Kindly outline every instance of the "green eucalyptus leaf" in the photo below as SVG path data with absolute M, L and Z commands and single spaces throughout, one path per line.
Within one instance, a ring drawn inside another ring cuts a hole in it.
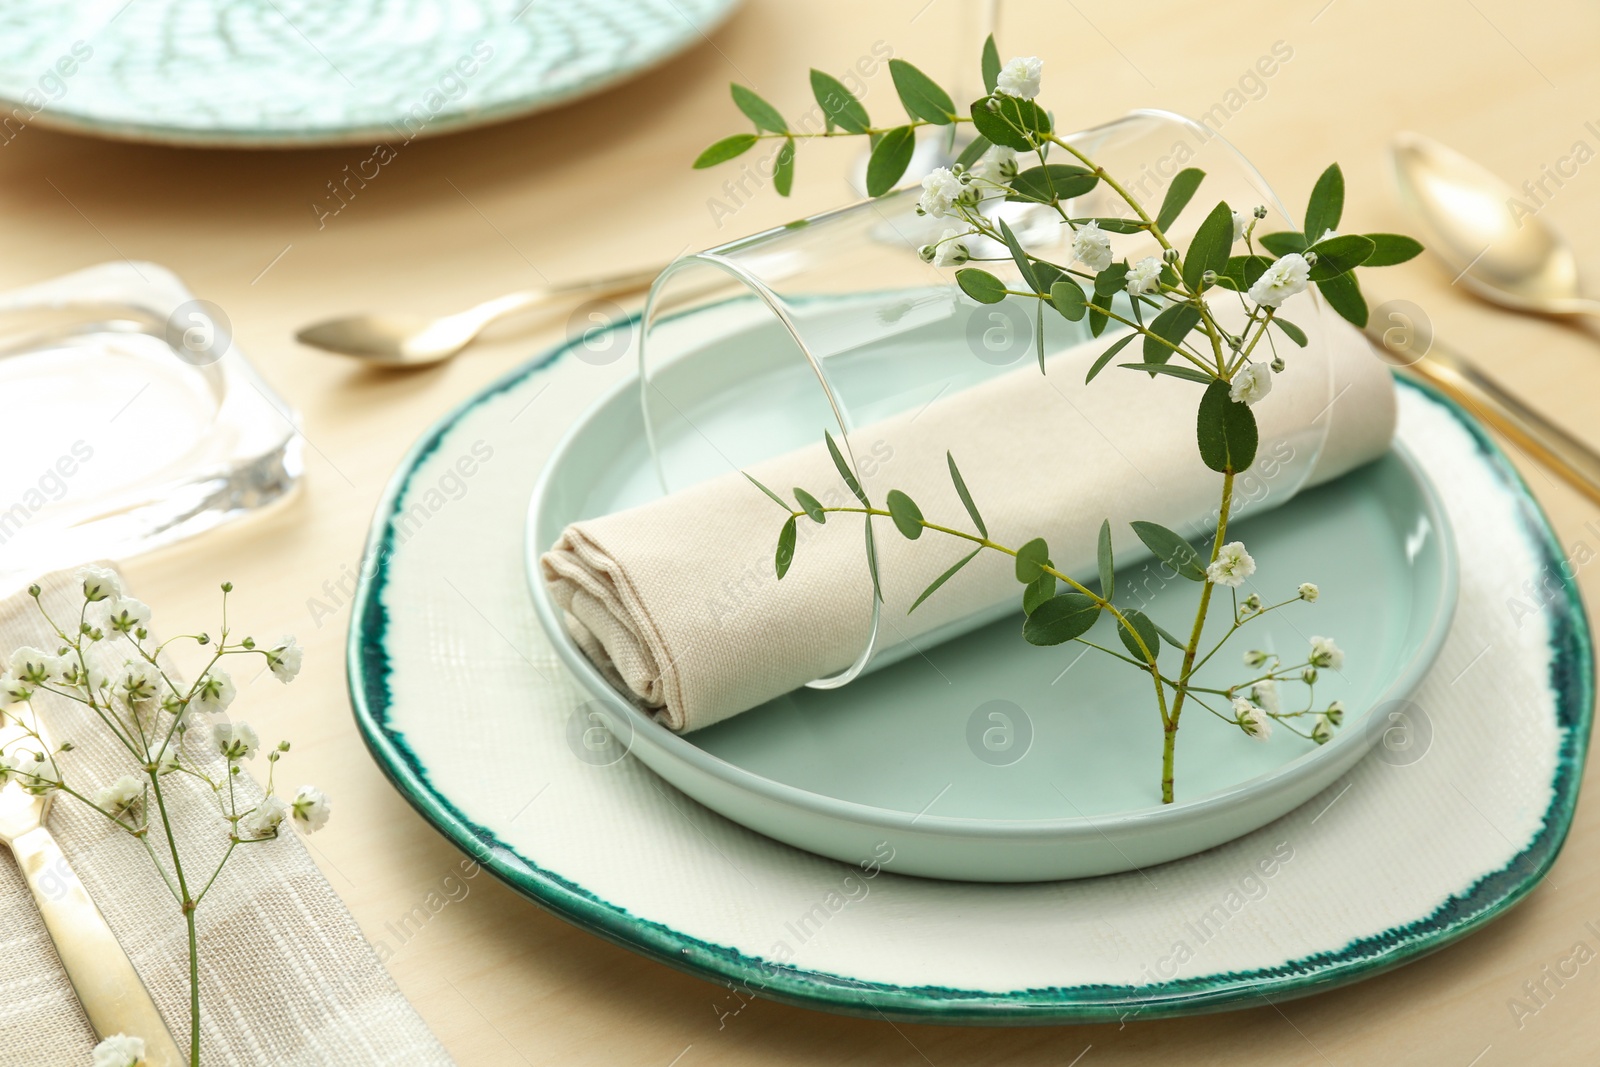
M 1378 267 L 1394 265 L 1405 262 L 1420 254 L 1423 250 L 1422 244 L 1409 236 L 1385 233 L 1373 233 L 1363 235 L 1374 243 L 1374 251 L 1363 265 L 1367 267 Z
M 872 507 L 861 486 L 855 474 L 851 469 L 830 433 L 825 430 L 825 440 L 831 457 L 838 472 L 851 492 L 864 507 Z
M 792 138 L 786 138 L 775 159 L 773 171 L 773 183 L 775 191 L 781 196 L 786 197 L 790 195 L 794 178 L 795 142 Z
M 1054 575 L 1042 573 L 1037 579 L 1027 584 L 1024 590 L 1022 603 L 1025 614 L 1030 614 L 1044 603 L 1054 597 L 1056 591 L 1057 581 Z
M 867 516 L 867 521 L 863 523 L 866 555 L 870 575 L 873 586 L 874 597 L 877 602 L 882 603 L 883 599 L 875 546 L 875 538 L 871 516 Z
M 932 582 L 917 598 L 908 610 L 908 614 L 915 611 L 918 606 L 936 591 L 982 551 L 981 547 L 964 556 Z
M 1168 187 L 1156 219 L 1157 226 L 1163 231 L 1169 229 L 1178 218 L 1197 190 L 1205 176 L 1204 171 L 1194 168 L 1186 168 L 1175 175 Z
M 986 39 L 983 46 L 981 60 L 982 79 L 986 93 L 992 94 L 995 92 L 1002 65 L 993 36 L 991 33 Z
M 1144 336 L 1143 355 L 1146 363 L 1167 363 L 1174 354 L 1174 350 L 1159 342 L 1158 337 L 1176 345 L 1180 344 L 1199 322 L 1201 317 L 1198 308 L 1190 303 L 1169 305 L 1153 319 L 1147 328 L 1153 336 Z
M 891 58 L 888 63 L 894 84 L 909 117 L 938 125 L 951 125 L 956 114 L 955 106 L 948 93 L 912 64 L 901 59 Z
M 1047 543 L 1041 538 L 1035 538 L 1022 546 L 1017 552 L 1015 560 L 1015 573 L 1018 581 L 1025 584 L 1036 580 L 1043 572 L 1042 568 L 1050 563 Z
M 1000 279 L 980 268 L 966 268 L 956 271 L 956 280 L 963 292 L 980 303 L 993 304 L 1004 300 L 1006 296 L 1006 287 Z
M 796 487 L 793 492 L 801 508 L 811 519 L 819 524 L 825 523 L 827 516 L 822 504 L 813 496 L 804 490 Z
M 1352 234 L 1336 236 L 1312 245 L 1307 251 L 1316 255 L 1316 261 L 1310 269 L 1308 277 L 1312 281 L 1324 281 L 1345 274 L 1366 262 L 1375 250 L 1375 243 L 1364 236 Z
M 733 100 L 739 108 L 755 125 L 757 129 L 782 134 L 789 132 L 786 122 L 777 110 L 752 90 L 744 86 L 735 83 L 730 86 Z
M 866 181 L 868 195 L 874 197 L 881 196 L 891 190 L 900 181 L 911 161 L 915 147 L 914 129 L 909 126 L 900 126 L 885 132 L 872 150 L 868 162 Z
M 1266 234 L 1259 237 L 1259 242 L 1263 248 L 1274 255 L 1279 257 L 1292 253 L 1303 253 L 1308 245 L 1303 234 L 1296 232 L 1289 232 L 1285 231 Z
M 923 515 L 920 509 L 908 495 L 898 490 L 892 490 L 887 494 L 886 507 L 894 524 L 901 534 L 909 540 L 917 540 L 923 532 Z
M 1317 287 L 1322 295 L 1337 313 L 1356 326 L 1363 328 L 1367 325 L 1369 311 L 1354 274 L 1346 274 L 1317 282 Z
M 1137 220 L 1105 217 L 1089 219 L 1073 220 L 1077 225 L 1089 221 L 1093 221 L 1104 231 L 1110 233 L 1128 234 L 1144 232 L 1147 228 L 1143 222 Z
M 1198 228 L 1184 257 L 1182 278 L 1191 291 L 1198 292 L 1201 288 L 1203 276 L 1208 269 L 1220 275 L 1225 272 L 1233 242 L 1233 228 L 1232 211 L 1225 202 L 1219 202 Z
M 1011 193 L 1006 197 L 1007 201 L 1053 204 L 1084 195 L 1095 187 L 1099 180 L 1094 173 L 1080 166 L 1067 164 L 1048 164 L 1029 168 L 1020 172 L 1011 183 Z
M 1180 575 L 1195 581 L 1205 581 L 1206 573 L 1199 554 L 1189 543 L 1173 531 L 1156 523 L 1144 521 L 1135 521 L 1130 524 L 1136 534 L 1158 559 L 1172 567 Z
M 956 159 L 956 165 L 964 169 L 970 170 L 987 151 L 992 146 L 988 139 L 978 134 L 967 145 Z
M 788 503 L 758 480 L 747 472 L 742 472 L 748 480 L 765 494 L 769 498 L 781 507 L 786 512 L 792 512 L 793 508 Z
M 1115 356 L 1125 347 L 1140 335 L 1136 333 L 1129 333 L 1120 339 L 1098 357 L 1088 372 L 1085 379 L 1086 384 L 1094 379 Z
M 1258 280 L 1272 262 L 1269 258 L 1258 255 L 1247 255 L 1243 256 L 1230 256 L 1223 275 L 1235 283 L 1234 287 L 1240 291 L 1247 291 Z
M 1111 529 L 1109 519 L 1103 521 L 1098 537 L 1097 552 L 1097 564 L 1101 587 L 1100 595 L 1109 601 L 1114 595 L 1114 567 Z
M 1152 375 L 1161 374 L 1207 385 L 1214 381 L 1214 377 L 1188 366 L 1162 363 L 1147 363 L 1118 364 L 1119 367 L 1137 371 L 1143 371 Z
M 1096 275 L 1095 282 L 1095 294 L 1097 298 L 1109 298 L 1125 290 L 1129 266 L 1125 260 L 1113 263 Z M 1110 306 L 1106 301 L 1097 299 L 1097 303 L 1104 307 Z
M 1277 326 L 1299 347 L 1306 347 L 1308 343 L 1308 337 L 1302 329 L 1293 323 L 1276 315 L 1270 321 Z
M 1344 181 L 1340 166 L 1336 163 L 1329 166 L 1318 179 L 1312 191 L 1304 220 L 1303 233 L 1307 239 L 1314 242 L 1329 230 L 1336 230 L 1341 219 L 1344 197 Z
M 1030 643 L 1042 646 L 1058 645 L 1077 638 L 1091 629 L 1099 617 L 1100 605 L 1089 596 L 1075 592 L 1065 592 L 1054 597 L 1031 612 L 1024 623 L 1023 636 Z
M 1200 454 L 1207 467 L 1220 473 L 1237 473 L 1247 469 L 1253 461 L 1258 445 L 1258 428 L 1250 405 L 1232 400 L 1228 381 L 1216 380 L 1208 387 L 1199 404 L 1197 422 L 1197 436 Z
M 987 538 L 988 534 L 986 526 L 973 500 L 953 457 L 952 453 L 947 450 L 947 462 L 952 481 L 960 499 L 968 514 L 981 536 Z
M 779 536 L 775 557 L 775 564 L 776 574 L 779 579 L 783 578 L 789 569 L 795 553 L 797 530 L 795 517 L 791 515 L 785 522 Z
M 999 226 L 1005 243 L 1026 284 L 1035 292 L 1039 292 L 1037 277 L 1032 264 L 1005 218 L 999 218 Z
M 1048 114 L 1033 101 L 1002 94 L 981 98 L 972 104 L 970 111 L 975 129 L 994 143 L 1006 146 L 1018 151 L 1032 151 L 1052 127 Z M 992 101 L 995 106 L 992 111 L 989 106 Z
M 1151 624 L 1162 640 L 1166 641 L 1171 646 L 1181 651 L 1185 649 L 1185 645 L 1180 640 L 1158 624 L 1151 620 Z
M 705 169 L 737 157 L 750 149 L 759 141 L 754 134 L 742 133 L 724 138 L 716 142 L 703 151 L 693 163 L 693 169 Z
M 1050 289 L 1050 302 L 1061 315 L 1070 321 L 1079 321 L 1084 317 L 1088 306 L 1088 300 L 1081 286 L 1071 277 L 1062 277 L 1054 282 Z
M 865 133 L 870 127 L 870 119 L 864 106 L 844 84 L 836 78 L 813 68 L 809 74 L 814 97 L 823 111 L 830 128 L 834 126 L 855 134 Z
M 1136 608 L 1121 612 L 1129 627 L 1119 624 L 1117 628 L 1122 642 L 1134 658 L 1142 662 L 1147 662 L 1146 649 L 1150 659 L 1158 658 L 1160 649 L 1160 636 L 1158 630 L 1145 613 Z M 1145 649 L 1140 648 L 1140 641 L 1144 643 Z M 1133 636 L 1136 631 L 1138 640 Z
M 1109 322 L 1109 316 L 1095 305 L 1090 305 L 1088 319 L 1091 336 L 1098 338 L 1103 332 Z

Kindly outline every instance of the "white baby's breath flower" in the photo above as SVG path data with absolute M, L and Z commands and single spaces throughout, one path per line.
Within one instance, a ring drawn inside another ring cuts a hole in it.
M 128 810 L 142 795 L 143 786 L 140 780 L 131 775 L 124 775 L 113 783 L 97 791 L 93 800 L 96 806 L 115 815 Z
M 103 605 L 101 617 L 101 625 L 108 630 L 127 634 L 147 626 L 151 618 L 151 609 L 141 601 L 135 598 L 124 596 L 116 596 Z
M 155 768 L 158 775 L 165 775 L 177 770 L 179 765 L 179 752 L 175 742 L 170 742 L 161 737 L 150 744 L 147 750 L 147 763 Z
M 935 218 L 944 218 L 966 193 L 966 187 L 952 171 L 944 167 L 937 167 L 923 178 L 923 191 L 918 207 L 926 214 Z
M 1207 579 L 1215 584 L 1237 589 L 1256 569 L 1255 561 L 1246 550 L 1242 542 L 1236 541 L 1223 545 L 1216 558 L 1207 566 Z
M 1025 57 L 1019 56 L 1011 59 L 1002 68 L 997 78 L 996 92 L 1019 98 L 1030 99 L 1036 97 L 1040 89 L 1043 61 L 1038 57 Z
M 995 145 L 988 148 L 970 170 L 970 174 L 976 179 L 1000 185 L 1004 185 L 1014 178 L 1018 172 L 1017 154 L 1014 149 L 1001 145 Z
M 1259 362 L 1247 362 L 1233 377 L 1229 391 L 1230 398 L 1235 402 L 1253 405 L 1270 393 L 1273 383 L 1272 373 L 1268 364 Z
M 200 680 L 191 698 L 191 706 L 203 712 L 214 714 L 222 712 L 229 706 L 236 695 L 237 690 L 229 675 L 217 667 L 212 667 Z
M 86 566 L 78 570 L 74 577 L 81 582 L 85 599 L 96 602 L 113 597 L 123 596 L 123 589 L 120 577 L 114 570 L 96 566 Z
M 1298 588 L 1298 594 L 1301 599 L 1309 603 L 1313 603 L 1317 601 L 1320 595 L 1319 587 L 1313 583 L 1307 582 L 1301 584 Z
M 1233 230 L 1232 242 L 1237 242 L 1243 238 L 1249 221 L 1248 217 L 1236 211 L 1232 212 Z
M 1289 253 L 1270 264 L 1248 291 L 1248 297 L 1258 305 L 1278 307 L 1291 297 L 1307 289 L 1310 266 L 1304 257 L 1298 253 Z
M 1248 650 L 1243 655 L 1243 662 L 1247 667 L 1258 668 L 1264 665 L 1267 661 L 1269 657 L 1265 651 L 1257 650 Z
M 275 795 L 269 795 L 263 799 L 253 811 L 241 819 L 241 825 L 248 831 L 257 837 L 268 836 L 279 827 L 289 810 L 289 805 Z
M 145 1042 L 141 1038 L 118 1033 L 105 1038 L 93 1050 L 92 1067 L 145 1067 Z
M 34 688 L 16 677 L 14 673 L 8 671 L 0 675 L 0 694 L 7 703 L 28 701 L 33 694 Z
M 1344 653 L 1332 638 L 1314 635 L 1310 638 L 1311 650 L 1309 661 L 1313 667 L 1337 670 L 1341 668 L 1344 662 Z
M 1342 702 L 1336 700 L 1329 703 L 1325 713 L 1325 717 L 1330 724 L 1335 727 L 1339 726 L 1342 722 L 1344 717 L 1344 707 Z
M 21 776 L 20 781 L 24 789 L 33 794 L 40 795 L 49 793 L 59 788 L 62 781 L 61 771 L 55 761 L 36 751 L 14 752 L 13 774 Z
M 30 646 L 23 646 L 13 652 L 10 661 L 10 673 L 21 682 L 36 685 L 47 681 L 51 678 L 53 668 L 59 668 L 59 658 L 41 650 Z
M 1072 256 L 1091 271 L 1097 274 L 1111 265 L 1113 258 L 1109 236 L 1099 227 L 1097 222 L 1092 220 L 1077 228 L 1072 245 Z
M 1261 708 L 1242 698 L 1235 697 L 1232 701 L 1232 707 L 1235 714 L 1235 720 L 1247 736 L 1260 741 L 1269 740 L 1273 727 L 1273 720 Z
M 253 757 L 259 746 L 259 738 L 255 730 L 245 722 L 229 723 L 224 722 L 216 724 L 213 728 L 213 740 L 218 752 L 231 762 Z
M 1333 725 L 1326 715 L 1318 715 L 1315 720 L 1311 733 L 1312 739 L 1319 745 L 1324 744 L 1333 737 Z
M 1257 705 L 1270 714 L 1277 714 L 1281 712 L 1281 704 L 1279 692 L 1275 681 L 1271 679 L 1264 679 L 1251 687 L 1251 700 Z
M 136 704 L 155 699 L 160 695 L 163 685 L 162 673 L 152 664 L 141 660 L 125 662 L 114 682 L 115 691 L 129 702 Z
M 271 648 L 265 652 L 271 672 L 282 682 L 286 684 L 294 680 L 301 668 L 303 652 L 292 635 L 285 635 Z
M 1150 255 L 1130 267 L 1126 280 L 1127 291 L 1134 296 L 1145 294 L 1157 290 L 1163 264 L 1159 258 Z
M 966 262 L 971 258 L 967 246 L 958 239 L 967 235 L 967 231 L 947 227 L 936 242 L 923 246 L 920 253 L 925 262 L 929 262 L 938 267 L 957 266 Z
M 327 824 L 331 813 L 331 803 L 322 791 L 312 786 L 307 785 L 301 787 L 291 805 L 294 822 L 301 831 L 308 834 L 321 829 Z

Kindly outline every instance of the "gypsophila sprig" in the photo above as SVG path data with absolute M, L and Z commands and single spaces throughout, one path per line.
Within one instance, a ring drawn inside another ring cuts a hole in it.
M 326 826 L 332 807 L 324 792 L 303 785 L 289 802 L 277 794 L 273 771 L 289 743 L 282 742 L 273 750 L 261 800 L 239 785 L 239 764 L 256 756 L 261 742 L 250 725 L 217 720 L 237 696 L 236 686 L 221 664 L 224 659 L 251 658 L 286 684 L 300 672 L 303 652 L 291 636 L 263 648 L 249 637 L 235 638 L 227 620 L 228 583 L 223 585 L 222 623 L 216 635 L 194 634 L 157 645 L 150 637 L 151 608 L 126 594 L 117 573 L 101 567 L 85 567 L 76 574 L 82 597 L 73 620 L 53 618 L 37 585 L 28 589 L 49 636 L 47 648 L 23 647 L 11 653 L 0 686 L 6 705 L 0 712 L 0 786 L 13 785 L 38 795 L 63 795 L 94 810 L 144 848 L 187 930 L 190 986 L 190 1064 L 200 1064 L 199 965 L 195 912 L 212 892 L 236 848 L 277 839 L 287 818 L 307 834 Z M 83 781 L 74 769 L 70 739 L 52 747 L 38 727 L 32 702 L 45 692 L 83 706 L 95 728 L 106 731 L 126 757 L 126 773 L 104 782 Z M 196 843 L 180 841 L 169 782 L 177 775 L 205 784 L 217 819 L 221 859 L 199 864 Z M 95 1067 L 126 1067 L 144 1063 L 144 1042 L 118 1033 L 105 1039 L 93 1050 Z M 192 685 L 176 685 L 170 658 L 173 643 L 187 640 L 206 657 Z M 122 664 L 108 675 L 94 664 L 107 658 Z
M 1281 313 L 1313 286 L 1340 316 L 1364 327 L 1369 313 L 1354 273 L 1358 267 L 1395 265 L 1417 256 L 1423 246 L 1401 235 L 1340 233 L 1345 181 L 1336 163 L 1317 179 L 1306 212 L 1307 232 L 1256 233 L 1267 208 L 1218 202 L 1205 213 L 1184 249 L 1170 238 L 1205 180 L 1204 171 L 1188 167 L 1171 176 L 1159 205 L 1143 203 L 1069 138 L 1058 135 L 1049 110 L 1038 103 L 1046 64 L 1037 56 L 1017 56 L 1002 64 L 991 36 L 981 64 L 986 94 L 959 111 L 947 93 L 913 65 L 896 58 L 889 65 L 909 123 L 875 126 L 862 103 L 839 80 L 813 70 L 812 88 L 827 120 L 823 132 L 798 132 L 751 90 L 734 86 L 734 100 L 756 128 L 712 144 L 694 164 L 705 168 L 735 157 L 764 139 L 781 138 L 790 150 L 776 155 L 774 186 L 787 196 L 798 137 L 866 136 L 872 142 L 866 185 L 870 196 L 885 195 L 905 176 L 919 128 L 970 123 L 977 135 L 955 163 L 925 176 L 916 212 L 946 224 L 939 238 L 917 250 L 934 267 L 953 267 L 960 290 L 977 303 L 1033 302 L 1037 317 L 1048 307 L 1099 337 L 1115 323 L 1124 333 L 1087 370 L 1090 381 L 1135 337 L 1143 338 L 1142 357 L 1118 366 L 1199 385 L 1195 437 L 1203 464 L 1220 477 L 1220 499 L 1204 556 L 1183 535 L 1152 522 L 1131 523 L 1139 539 L 1169 570 L 1201 587 L 1192 624 L 1164 631 L 1141 610 L 1113 602 L 1110 523 L 1102 527 L 1097 552 L 1101 591 L 1055 569 L 1042 538 L 1014 548 L 991 539 L 951 456 L 950 474 L 975 532 L 929 521 L 905 492 L 890 491 L 880 506 L 869 501 L 830 436 L 827 448 L 860 506 L 822 507 L 817 494 L 796 490 L 797 508 L 764 486 L 762 491 L 786 510 L 776 560 L 780 580 L 794 561 L 798 521 L 824 522 L 830 511 L 888 518 L 903 536 L 915 540 L 926 530 L 966 542 L 964 553 L 911 604 L 912 611 L 976 556 L 990 550 L 1014 557 L 1023 592 L 1024 639 L 1044 647 L 1079 641 L 1148 673 L 1163 732 L 1161 800 L 1174 801 L 1174 745 L 1182 712 L 1192 702 L 1253 740 L 1268 741 L 1276 725 L 1314 744 L 1326 743 L 1344 716 L 1336 701 L 1319 710 L 1314 701 L 1320 670 L 1339 670 L 1345 655 L 1331 638 L 1314 637 L 1305 660 L 1287 664 L 1269 651 L 1251 650 L 1242 659 L 1251 676 L 1230 688 L 1202 687 L 1195 675 L 1237 631 L 1282 608 L 1315 604 L 1321 591 L 1309 581 L 1278 602 L 1243 588 L 1256 580 L 1257 563 L 1241 542 L 1227 538 L 1236 476 L 1253 466 L 1260 439 L 1253 406 L 1270 402 L 1277 375 L 1294 372 L 1291 348 L 1308 345 L 1308 336 Z M 1063 263 L 1030 252 L 995 208 L 1000 201 L 1041 206 L 1070 233 Z M 1081 196 L 1101 186 L 1127 207 L 1127 218 L 1078 217 L 1072 209 Z M 1232 618 L 1220 641 L 1201 649 L 1207 616 L 1218 589 L 1232 600 Z M 1010 283 L 971 262 L 976 248 L 1002 248 L 1022 281 Z M 1112 619 L 1127 655 L 1084 638 L 1103 615 Z M 1226 329 L 1211 301 L 1237 304 L 1244 325 Z M 1305 686 L 1304 706 L 1286 702 L 1284 685 Z M 1160 661 L 1163 641 L 1182 650 L 1178 665 Z M 1045 369 L 1045 330 L 1035 335 L 1039 367 Z M 1121 239 L 1142 245 L 1142 254 L 1117 247 Z

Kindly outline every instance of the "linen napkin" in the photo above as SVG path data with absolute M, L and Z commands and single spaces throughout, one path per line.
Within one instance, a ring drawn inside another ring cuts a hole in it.
M 449 1065 L 450 1059 L 396 986 L 294 832 L 286 826 L 282 838 L 269 844 L 237 849 L 199 912 L 204 1062 L 218 1064 Z M 64 854 L 124 947 L 182 1049 L 188 1037 L 187 945 L 181 918 L 142 848 L 71 797 L 57 797 L 47 821 Z M 22 1066 L 88 1064 L 96 1039 L 65 975 L 18 867 L 6 852 L 0 865 L 0 1064 Z M 126 757 L 102 729 L 93 729 L 82 706 L 42 693 L 33 703 L 53 741 L 73 740 L 76 749 L 62 757 L 70 775 L 101 786 L 127 772 Z M 181 774 L 164 779 L 184 840 L 225 842 L 206 787 Z M 23 645 L 45 646 L 43 625 L 30 598 L 21 593 L 0 601 L 0 655 Z M 78 585 L 67 571 L 42 578 L 45 604 L 59 619 L 76 610 Z M 234 780 L 253 805 L 261 790 L 246 771 Z M 101 669 L 115 670 L 122 658 L 102 654 Z
M 871 594 L 861 516 L 831 515 L 823 526 L 802 517 L 792 569 L 779 581 L 772 560 L 784 513 L 737 470 L 629 510 L 571 524 L 542 559 L 542 571 L 574 642 L 607 674 L 672 730 L 697 730 L 851 665 L 870 637 Z M 1034 363 L 849 434 L 856 470 L 876 507 L 892 487 L 908 493 L 930 522 L 972 529 L 948 471 L 945 451 L 951 451 L 993 539 L 1014 548 L 1042 535 L 1058 568 L 1085 579 L 1094 573 L 1097 530 L 1109 518 L 1119 565 L 1149 557 L 1127 523 L 1145 519 L 1197 537 L 1213 522 L 1220 480 L 1199 459 L 1195 427 L 1198 385 L 1109 367 L 1087 385 L 1084 372 L 1108 343 L 1102 340 L 1051 355 L 1043 377 Z M 1306 350 L 1281 342 L 1289 365 L 1254 410 L 1261 433 L 1257 463 L 1237 479 L 1236 504 L 1252 510 L 1279 505 L 1304 486 L 1327 481 L 1386 452 L 1394 432 L 1395 402 L 1391 375 L 1357 331 L 1324 311 Z M 928 531 L 912 544 L 886 520 L 874 520 L 884 601 L 876 646 L 889 658 L 981 624 L 1020 602 L 1012 559 L 994 551 L 982 553 L 911 614 L 907 610 L 930 583 L 971 549 L 969 543 Z M 749 473 L 782 495 L 798 485 L 830 505 L 855 503 L 820 442 L 757 465 Z M 1304 322 L 1316 317 L 1307 300 L 1293 310 Z M 1289 589 L 1310 575 L 1283 575 Z

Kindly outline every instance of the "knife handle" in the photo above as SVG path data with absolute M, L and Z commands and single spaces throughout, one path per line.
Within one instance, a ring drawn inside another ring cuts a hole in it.
M 40 827 L 17 837 L 11 846 L 67 974 L 96 1034 L 102 1038 L 119 1033 L 144 1039 L 148 1067 L 181 1067 L 186 1061 L 134 967 L 47 828 Z

